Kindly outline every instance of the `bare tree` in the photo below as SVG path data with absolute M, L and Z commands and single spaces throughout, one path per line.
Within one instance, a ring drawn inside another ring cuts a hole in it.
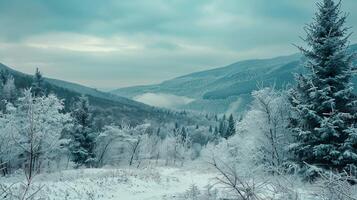
M 97 159 L 96 164 L 98 167 L 103 166 L 107 153 L 110 149 L 111 146 L 117 142 L 118 142 L 127 138 L 127 129 L 128 131 L 130 127 L 122 125 L 121 127 L 115 126 L 106 126 L 104 127 L 104 131 L 99 134 L 96 141 L 96 154 Z
M 319 174 L 320 178 L 318 182 L 316 183 L 317 191 L 316 193 L 315 191 L 315 196 L 325 200 L 357 200 L 357 185 L 350 183 L 357 183 L 357 181 L 356 177 L 352 176 L 348 173 L 347 172 L 341 173 L 334 173 L 330 171 L 328 172 L 317 170 Z M 312 167 L 314 166 L 310 166 L 308 167 Z
M 245 200 L 260 200 L 264 199 L 260 196 L 258 191 L 263 188 L 266 184 L 265 180 L 259 183 L 258 183 L 252 178 L 251 180 L 247 180 L 244 178 L 238 175 L 237 169 L 223 162 L 217 163 L 216 159 L 213 158 L 213 160 L 210 164 L 218 171 L 220 175 L 217 179 L 219 184 L 223 185 L 224 188 L 227 189 L 235 194 L 234 196 L 238 199 Z
M 0 198 L 4 199 L 15 200 L 33 200 L 37 194 L 41 191 L 44 186 L 40 186 L 36 187 L 33 184 L 33 182 L 34 176 L 30 177 L 30 179 L 27 175 L 27 180 L 22 183 L 14 183 L 10 185 L 0 184 Z

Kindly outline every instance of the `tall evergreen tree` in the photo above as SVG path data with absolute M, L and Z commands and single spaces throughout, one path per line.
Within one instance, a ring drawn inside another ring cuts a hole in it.
M 226 133 L 224 137 L 227 139 L 236 133 L 235 125 L 235 121 L 232 114 L 231 114 L 228 119 L 228 125 Z
M 187 137 L 187 132 L 185 127 L 182 127 L 181 132 L 182 141 L 185 141 Z
M 216 125 L 214 129 L 212 141 L 216 144 L 220 143 L 219 142 L 220 136 L 219 131 L 217 126 Z
M 36 68 L 36 70 L 35 74 L 33 78 L 32 86 L 31 87 L 31 91 L 35 97 L 40 96 L 41 96 L 45 95 L 44 82 L 43 76 L 42 75 L 38 68 Z
M 1 70 L 0 73 L 0 86 L 3 86 L 6 82 L 8 78 L 9 74 L 10 73 L 6 70 Z
M 92 129 L 90 109 L 88 98 L 84 96 L 80 96 L 74 104 L 71 114 L 74 120 L 74 126 L 72 132 L 72 139 L 69 147 L 72 154 L 72 160 L 79 166 L 84 165 L 88 167 L 92 166 L 95 158 L 94 150 L 96 135 Z
M 340 3 L 336 4 L 333 0 L 323 0 L 318 6 L 318 10 L 313 22 L 306 27 L 307 36 L 305 40 L 310 48 L 308 49 L 300 48 L 307 59 L 306 65 L 308 73 L 296 76 L 297 84 L 296 88 L 291 91 L 291 99 L 293 106 L 296 111 L 296 115 L 292 121 L 293 130 L 296 135 L 296 143 L 292 145 L 293 149 L 296 154 L 296 161 L 302 165 L 305 163 L 311 164 L 321 168 L 332 168 L 339 171 L 352 169 L 356 167 L 357 160 L 356 105 L 356 100 L 351 82 L 351 74 L 353 56 L 347 52 L 349 35 L 348 30 L 344 25 L 346 20 L 346 15 L 341 15 L 340 7 Z M 304 172 L 307 177 L 312 178 L 317 175 L 315 171 L 310 169 Z
M 224 135 L 226 132 L 225 121 L 221 120 L 219 123 L 218 130 L 220 136 L 223 137 L 224 137 Z
M 212 133 L 213 131 L 212 125 L 210 125 L 209 128 L 209 133 Z

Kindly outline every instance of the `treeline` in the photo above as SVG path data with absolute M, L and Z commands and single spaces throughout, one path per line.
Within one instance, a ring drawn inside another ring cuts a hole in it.
M 109 113 L 105 116 L 92 107 L 88 98 L 84 95 L 74 97 L 67 109 L 63 101 L 46 89 L 44 79 L 41 73 L 37 68 L 29 89 L 20 89 L 15 86 L 15 80 L 11 74 L 5 71 L 0 72 L 1 83 L 0 88 L 1 92 L 0 139 L 0 171 L 5 176 L 23 168 L 29 179 L 42 171 L 54 171 L 62 169 L 88 167 L 101 167 L 105 165 L 127 165 L 139 167 L 143 162 L 153 162 L 157 164 L 174 165 L 182 165 L 186 161 L 198 158 L 202 149 L 209 143 L 216 143 L 222 138 L 227 138 L 235 134 L 235 122 L 232 115 L 227 119 L 225 115 L 222 118 L 200 115 L 205 121 L 211 121 L 213 125 L 189 124 L 181 121 L 179 116 L 176 123 L 156 122 L 150 124 L 150 119 L 139 125 L 129 123 L 125 121 L 118 121 Z M 190 115 L 186 110 L 177 114 L 182 117 Z

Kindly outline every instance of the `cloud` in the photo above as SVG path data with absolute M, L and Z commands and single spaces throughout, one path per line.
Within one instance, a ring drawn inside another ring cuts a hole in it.
M 89 52 L 94 52 L 98 53 L 105 52 L 126 51 L 135 50 L 143 48 L 140 44 L 128 41 L 124 38 L 114 37 L 110 37 L 106 38 L 87 35 L 72 33 L 51 33 L 49 34 L 39 35 L 32 37 L 27 38 L 24 42 L 24 45 L 31 47 L 42 49 L 57 49 L 66 51 Z
M 152 106 L 168 108 L 178 108 L 181 106 L 191 103 L 194 99 L 183 96 L 179 96 L 170 94 L 158 93 L 147 93 L 140 95 L 133 98 L 135 100 Z
M 109 0 L 89 0 L 85 1 L 79 0 L 64 1 L 56 0 L 13 0 L 0 2 L 0 62 L 14 66 L 19 70 L 32 73 L 35 68 L 39 67 L 47 76 L 76 82 L 99 88 L 114 88 L 140 84 L 155 83 L 192 72 L 223 66 L 244 59 L 273 57 L 298 52 L 292 44 L 301 44 L 300 36 L 304 36 L 303 26 L 307 23 L 312 21 L 313 13 L 316 7 L 314 1 L 306 0 L 297 1 L 277 0 L 272 1 L 262 0 L 252 0 L 248 1 L 240 0 L 134 0 L 127 1 Z M 357 4 L 357 0 L 343 0 L 343 10 L 351 13 L 348 19 L 348 26 L 357 24 L 357 15 L 353 13 Z M 357 42 L 357 33 L 351 37 L 352 43 Z M 357 32 L 355 26 L 351 31 Z

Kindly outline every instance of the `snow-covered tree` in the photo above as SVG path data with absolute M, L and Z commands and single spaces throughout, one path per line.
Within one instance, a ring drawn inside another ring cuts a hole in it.
M 5 111 L 6 105 L 8 101 L 9 95 L 11 98 L 15 95 L 12 95 L 14 90 L 11 88 L 13 88 L 11 84 L 15 82 L 9 80 L 13 79 L 9 72 L 5 70 L 1 70 L 0 73 L 0 111 Z M 7 85 L 5 90 L 4 86 Z
M 173 133 L 167 135 L 160 145 L 160 154 L 165 160 L 165 165 L 167 165 L 171 162 L 175 166 L 178 162 L 182 165 L 187 158 L 191 158 L 192 154 L 191 149 L 192 142 L 190 137 L 186 137 L 184 140 L 181 134 L 173 134 Z
M 145 139 L 145 133 L 149 125 L 148 124 L 144 124 L 139 126 L 138 126 L 133 129 L 130 130 L 129 135 L 129 136 L 126 141 L 129 145 L 129 149 L 128 147 L 129 153 L 129 166 L 133 165 L 134 161 L 135 160 L 139 161 L 138 165 L 140 165 L 141 160 L 141 156 L 140 156 L 142 152 L 142 145 Z
M 117 151 L 116 153 L 118 146 L 119 146 L 129 138 L 131 137 L 129 133 L 130 127 L 128 126 L 115 126 L 109 125 L 104 127 L 104 130 L 100 133 L 96 139 L 96 147 L 95 151 L 96 155 L 96 165 L 98 166 L 102 166 L 105 164 L 113 163 L 114 157 L 117 157 Z
M 177 154 L 176 140 L 174 136 L 168 135 L 162 142 L 162 143 L 160 146 L 160 150 L 162 158 L 166 159 L 165 160 L 165 165 L 168 165 L 171 159 L 174 159 L 178 157 Z
M 74 124 L 73 129 L 71 132 L 71 141 L 69 145 L 69 148 L 72 155 L 72 160 L 79 166 L 84 165 L 88 167 L 92 166 L 95 161 L 95 155 L 94 151 L 96 138 L 97 134 L 92 130 L 92 121 L 90 110 L 89 102 L 87 97 L 82 96 L 74 103 L 71 114 L 74 120 Z
M 248 134 L 255 137 L 254 138 L 256 146 L 255 147 L 259 152 L 257 162 L 261 162 L 267 167 L 274 170 L 282 165 L 288 157 L 288 153 L 286 147 L 289 143 L 290 139 L 289 126 L 290 121 L 289 121 L 291 114 L 290 105 L 287 98 L 286 92 L 282 91 L 278 91 L 272 88 L 264 88 L 252 93 L 254 99 L 251 108 L 243 118 L 238 127 L 240 132 L 243 134 Z
M 4 175 L 11 172 L 11 164 L 13 163 L 14 159 L 8 156 L 13 156 L 13 144 L 10 140 L 11 138 L 11 134 L 9 134 L 9 130 L 7 130 L 5 125 L 6 120 L 2 119 L 0 122 L 2 125 L 0 129 L 0 169 L 2 169 Z M 0 113 L 1 115 L 6 112 L 6 105 L 9 103 L 14 103 L 17 98 L 17 91 L 15 85 L 14 78 L 6 71 L 2 70 L 1 72 L 0 70 Z
M 0 169 L 3 175 L 7 175 L 7 174 L 11 173 L 12 167 L 18 164 L 17 160 L 17 156 L 21 154 L 23 152 L 14 144 L 16 144 L 12 137 L 11 129 L 8 125 L 9 121 L 9 119 L 5 117 L 4 112 L 3 114 L 0 110 Z
M 32 87 L 31 85 L 31 90 L 34 96 L 41 96 L 45 94 L 44 84 L 44 80 L 42 75 L 38 68 L 36 68 L 35 74 L 33 78 Z
M 160 145 L 162 140 L 161 139 L 157 134 L 146 134 L 143 139 L 143 142 L 141 146 L 141 152 L 142 152 L 140 157 L 143 159 L 149 160 L 153 160 L 158 164 L 160 157 Z
M 300 48 L 307 59 L 306 66 L 308 73 L 297 76 L 297 86 L 291 93 L 291 97 L 292 103 L 296 111 L 296 116 L 292 122 L 296 138 L 296 142 L 293 149 L 296 154 L 296 161 L 302 165 L 305 163 L 312 164 L 318 167 L 327 168 L 332 168 L 339 171 L 344 170 L 348 170 L 352 167 L 356 167 L 357 159 L 357 147 L 355 127 L 357 122 L 356 108 L 357 102 L 353 92 L 353 88 L 351 83 L 352 73 L 351 74 L 353 56 L 347 52 L 349 35 L 348 28 L 345 27 L 346 15 L 341 15 L 340 6 L 340 2 L 336 4 L 333 0 L 323 0 L 318 6 L 318 11 L 315 17 L 315 21 L 306 27 L 307 36 L 305 40 L 310 48 L 308 49 Z M 312 177 L 317 174 L 310 170 L 306 176 Z
M 14 152 L 23 152 L 19 155 L 12 155 L 16 158 L 25 157 L 25 162 L 26 173 L 29 180 L 41 167 L 43 159 L 51 159 L 52 153 L 60 147 L 61 142 L 60 138 L 62 130 L 65 128 L 67 123 L 70 122 L 70 116 L 62 112 L 64 107 L 63 102 L 54 95 L 35 97 L 31 94 L 30 90 L 25 90 L 22 97 L 18 99 L 17 107 L 14 107 L 9 103 L 6 114 L 4 114 L 3 119 L 7 121 L 5 127 L 11 134 L 10 144 L 13 144 L 18 150 Z
M 7 102 L 14 103 L 17 97 L 17 92 L 15 84 L 15 82 L 14 78 L 10 75 L 9 75 L 4 85 L 3 84 L 2 93 L 2 98 Z
M 264 88 L 252 93 L 254 99 L 250 108 L 241 120 L 237 124 L 235 134 L 227 139 L 223 138 L 215 142 L 211 142 L 203 148 L 202 155 L 207 160 L 214 158 L 233 165 L 236 165 L 242 172 L 251 170 L 253 168 L 260 168 L 267 172 L 273 172 L 283 166 L 291 154 L 287 150 L 291 137 L 289 130 L 291 107 L 285 91 L 278 91 L 271 88 Z
M 154 159 L 158 160 L 158 154 L 160 142 L 160 138 L 155 134 L 153 134 L 148 131 L 150 128 L 150 124 L 144 124 L 133 127 L 124 124 L 120 126 L 106 126 L 103 132 L 101 132 L 97 138 L 96 143 L 96 149 L 97 161 L 99 166 L 106 164 L 119 164 L 123 161 L 130 166 L 136 165 L 138 168 L 144 160 Z

